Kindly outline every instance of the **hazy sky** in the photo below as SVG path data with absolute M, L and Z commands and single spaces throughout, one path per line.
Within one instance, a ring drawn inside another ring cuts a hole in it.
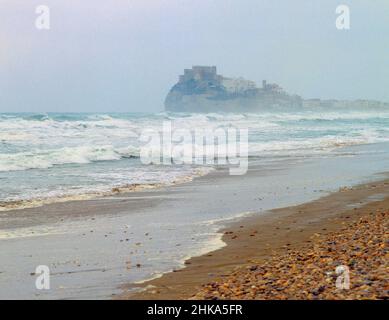
M 383 0 L 129 0 L 0 0 L 0 112 L 91 111 L 131 112 L 136 111 L 161 111 L 166 94 L 185 68 L 195 65 L 216 65 L 220 74 L 227 76 L 241 76 L 260 83 L 262 79 L 278 83 L 291 93 L 299 94 L 307 98 L 333 98 L 344 99 L 365 98 L 389 101 L 389 0 Z M 51 10 L 51 29 L 47 31 L 35 29 L 35 7 L 46 4 Z M 341 4 L 349 5 L 351 12 L 351 30 L 337 30 L 335 8 Z

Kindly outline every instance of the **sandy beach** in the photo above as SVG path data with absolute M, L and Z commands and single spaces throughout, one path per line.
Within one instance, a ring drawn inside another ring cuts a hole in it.
M 210 317 L 219 315 L 248 317 L 262 314 L 261 304 L 273 305 L 272 300 L 389 300 L 389 89 L 389 41 L 389 0 L 363 1 L 204 1 L 170 1 L 121 0 L 113 5 L 107 1 L 63 1 L 1 0 L 0 11 L 0 300 L 92 300 L 123 301 L 145 317 Z M 250 310 L 234 300 L 252 300 Z M 196 311 L 184 307 L 193 303 Z
M 316 299 L 335 300 L 354 299 L 389 300 L 388 261 L 388 253 L 389 227 L 388 222 L 389 210 L 380 208 L 375 211 L 363 214 L 358 221 L 350 222 L 341 222 L 342 226 L 341 230 L 326 234 L 316 233 L 311 236 L 311 241 L 304 246 L 294 249 L 288 249 L 287 253 L 275 253 L 272 258 L 264 262 L 260 260 L 254 261 L 249 265 L 238 269 L 228 276 L 206 284 L 193 298 L 210 300 L 221 299 L 247 299 L 251 300 L 288 299 L 298 299 L 311 300 Z
M 136 294 L 124 294 L 119 297 L 125 299 L 319 299 L 388 299 L 388 246 L 389 232 L 387 222 L 389 206 L 389 179 L 376 183 L 371 183 L 345 189 L 307 204 L 274 210 L 263 216 L 245 219 L 231 225 L 225 229 L 223 239 L 227 243 L 226 247 L 203 256 L 191 259 L 186 262 L 186 268 L 166 274 L 161 278 L 145 283 L 143 291 Z M 312 257 L 323 258 L 318 248 L 325 239 L 339 239 L 342 235 L 345 239 L 340 244 L 345 245 L 346 255 L 336 246 L 330 260 L 322 259 L 321 264 L 312 267 Z M 350 290 L 337 290 L 335 283 L 336 277 L 328 277 L 327 271 L 334 273 L 336 265 L 349 265 L 352 270 Z M 369 229 L 376 234 L 375 244 L 380 248 L 379 255 L 369 238 Z M 362 276 L 357 271 L 358 261 L 353 262 L 351 257 L 363 259 L 364 267 L 359 271 L 366 276 Z M 300 268 L 308 267 L 308 271 L 293 269 L 291 265 L 301 263 L 296 256 L 305 261 Z M 362 246 L 358 250 L 365 251 L 364 256 L 354 254 L 353 250 L 356 245 Z M 290 280 L 297 277 L 301 280 L 304 274 L 302 281 L 290 284 Z M 363 233 L 361 237 L 355 237 L 358 231 Z M 271 285 L 266 280 L 272 276 Z M 328 279 L 324 287 L 321 283 Z M 262 285 L 262 291 L 256 288 Z
M 389 191 L 387 179 L 387 144 L 340 148 L 333 156 L 324 158 L 319 157 L 296 160 L 281 159 L 268 165 L 251 163 L 247 175 L 230 177 L 224 168 L 186 183 L 87 200 L 48 204 L 41 207 L 1 212 L 0 217 L 0 259 L 3 263 L 0 272 L 0 298 L 7 299 L 192 299 L 207 284 L 230 274 L 237 268 L 251 266 L 259 261 L 266 261 L 275 254 L 284 254 L 289 249 L 297 249 L 310 241 L 312 235 L 340 230 L 342 222 L 353 221 L 368 210 L 387 206 Z M 51 288 L 46 292 L 35 288 L 35 267 L 46 264 L 51 270 Z

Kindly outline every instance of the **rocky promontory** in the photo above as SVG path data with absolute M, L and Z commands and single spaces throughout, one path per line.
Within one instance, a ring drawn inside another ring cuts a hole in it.
M 229 78 L 218 75 L 215 66 L 210 67 L 206 66 L 195 66 L 191 69 L 185 69 L 184 74 L 179 77 L 179 82 L 172 87 L 165 101 L 165 107 L 167 111 L 180 112 L 253 112 L 263 110 L 269 108 L 298 108 L 302 107 L 302 98 L 296 95 L 288 95 L 278 84 L 269 84 L 264 80 L 262 84 L 262 88 L 258 88 L 255 82 L 241 78 Z

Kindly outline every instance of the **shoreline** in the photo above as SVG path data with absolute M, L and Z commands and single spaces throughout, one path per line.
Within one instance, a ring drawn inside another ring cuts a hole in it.
M 136 285 L 132 284 L 122 286 L 123 292 L 114 299 L 156 300 L 191 299 L 208 283 L 223 279 L 235 271 L 240 269 L 249 268 L 254 261 L 264 263 L 276 255 L 286 254 L 290 250 L 301 250 L 308 244 L 312 242 L 312 238 L 316 235 L 324 236 L 334 232 L 339 232 L 343 226 L 353 223 L 366 214 L 381 209 L 389 209 L 389 179 L 362 184 L 350 188 L 344 188 L 316 200 L 299 205 L 271 210 L 264 214 L 247 217 L 231 223 L 220 231 L 222 235 L 222 241 L 226 244 L 223 248 L 186 260 L 184 268 L 165 273 L 160 277 Z M 139 291 L 131 292 L 135 288 Z
M 0 243 L 0 260 L 6 261 L 0 281 L 0 295 L 7 298 L 62 299 L 96 298 L 100 299 L 123 298 L 123 287 L 126 294 L 134 288 L 143 288 L 152 283 L 164 280 L 171 270 L 175 269 L 174 275 L 183 273 L 195 258 L 188 260 L 188 256 L 197 257 L 202 254 L 207 261 L 226 243 L 225 239 L 234 235 L 221 235 L 219 230 L 240 224 L 243 212 L 254 216 L 243 219 L 266 220 L 269 215 L 265 213 L 274 208 L 294 206 L 318 199 L 345 186 L 351 186 L 384 179 L 387 170 L 386 153 L 375 153 L 376 148 L 385 146 L 376 145 L 341 149 L 340 154 L 327 158 L 312 158 L 301 161 L 287 159 L 267 165 L 251 164 L 248 174 L 241 176 L 231 176 L 221 169 L 195 179 L 191 182 L 167 187 L 127 193 L 99 199 L 51 204 L 36 208 L 17 210 L 0 214 L 1 232 L 6 237 Z M 37 265 L 49 265 L 53 269 L 52 288 L 49 292 L 38 292 L 35 288 L 34 279 L 31 275 Z M 206 274 L 200 285 L 208 282 L 216 273 L 212 271 Z M 240 245 L 244 235 L 238 234 L 238 238 L 229 240 Z M 147 281 L 142 285 L 134 284 L 161 275 L 165 275 L 151 281 Z M 374 168 L 367 166 L 366 160 L 377 162 Z M 349 162 L 349 154 L 355 154 L 355 161 Z M 231 257 L 227 264 L 231 266 L 234 262 Z M 238 228 L 237 233 L 243 232 L 246 228 Z M 243 253 L 238 245 L 236 253 Z M 190 291 L 187 297 L 195 293 Z

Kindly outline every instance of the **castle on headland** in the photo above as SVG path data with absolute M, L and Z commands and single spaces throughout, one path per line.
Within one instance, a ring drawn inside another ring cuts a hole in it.
M 223 84 L 227 90 L 234 91 L 239 91 L 252 89 L 256 89 L 256 85 L 254 81 L 246 80 L 242 78 L 227 78 L 217 74 L 217 70 L 216 66 L 193 66 L 192 69 L 184 69 L 184 75 L 179 75 L 179 85 L 189 81 L 206 82 L 211 86 L 214 85 Z M 260 90 L 267 91 L 281 92 L 282 88 L 276 84 L 268 84 L 266 80 L 262 80 L 262 89 Z
M 303 110 L 315 108 L 316 109 L 321 108 L 325 109 L 332 108 L 389 108 L 389 103 L 369 100 L 356 100 L 352 101 L 340 100 L 326 100 L 314 99 L 304 100 L 300 96 L 288 94 L 277 84 L 273 83 L 269 83 L 265 80 L 262 81 L 262 87 L 257 87 L 255 82 L 241 78 L 228 78 L 217 74 L 217 70 L 216 66 L 194 66 L 190 69 L 184 69 L 184 74 L 179 76 L 178 82 L 172 87 L 167 96 L 165 102 L 165 107 L 167 111 L 182 112 L 253 112 L 271 110 Z
M 296 95 L 289 95 L 277 84 L 268 83 L 264 79 L 262 83 L 262 88 L 258 88 L 255 82 L 241 78 L 228 78 L 217 74 L 216 66 L 193 66 L 192 69 L 185 69 L 184 74 L 179 76 L 179 81 L 170 91 L 165 101 L 165 106 L 168 111 L 205 112 L 223 111 L 230 112 L 243 111 L 247 112 L 259 110 L 266 108 L 270 106 L 274 108 L 285 107 L 302 107 L 302 99 Z

